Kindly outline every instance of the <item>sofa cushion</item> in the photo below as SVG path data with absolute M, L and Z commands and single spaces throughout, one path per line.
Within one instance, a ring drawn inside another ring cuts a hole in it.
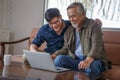
M 106 54 L 111 62 L 113 63 L 111 64 L 115 64 L 120 65 L 120 31 L 103 31 L 103 35 L 104 43 Z

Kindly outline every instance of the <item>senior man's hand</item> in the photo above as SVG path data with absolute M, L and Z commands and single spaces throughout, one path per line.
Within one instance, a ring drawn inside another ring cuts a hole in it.
M 80 61 L 80 63 L 78 65 L 78 69 L 84 69 L 88 68 L 94 59 L 90 57 L 87 57 L 84 61 Z
M 55 59 L 56 55 L 57 54 L 53 54 L 51 55 L 52 59 Z

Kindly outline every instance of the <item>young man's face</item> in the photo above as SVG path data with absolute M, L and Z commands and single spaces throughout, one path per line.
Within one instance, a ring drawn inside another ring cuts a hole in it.
M 74 8 L 69 8 L 67 11 L 67 13 L 69 20 L 74 28 L 76 28 L 82 24 L 84 17 L 84 15 L 83 14 L 79 14 L 78 12 L 78 8 L 76 7 L 72 7 Z
M 62 20 L 61 16 L 57 17 L 54 17 L 49 23 L 50 26 L 54 31 L 59 32 L 61 30 L 62 24 Z

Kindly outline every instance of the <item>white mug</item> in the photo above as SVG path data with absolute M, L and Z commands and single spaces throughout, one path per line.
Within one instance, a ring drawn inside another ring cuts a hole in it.
M 4 57 L 4 65 L 8 66 L 9 65 L 11 64 L 11 54 L 5 54 Z

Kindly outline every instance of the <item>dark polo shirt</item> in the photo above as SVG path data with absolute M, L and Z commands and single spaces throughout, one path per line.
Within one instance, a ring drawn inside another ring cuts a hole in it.
M 37 45 L 37 47 L 40 47 L 43 42 L 46 41 L 47 42 L 47 46 L 44 50 L 49 53 L 51 54 L 55 52 L 57 50 L 61 49 L 63 47 L 64 41 L 64 34 L 68 27 L 71 25 L 69 21 L 65 20 L 62 20 L 65 22 L 65 26 L 61 34 L 59 35 L 53 30 L 50 28 L 49 24 L 46 24 L 41 27 L 38 32 L 36 38 L 32 41 L 32 45 L 33 44 Z

